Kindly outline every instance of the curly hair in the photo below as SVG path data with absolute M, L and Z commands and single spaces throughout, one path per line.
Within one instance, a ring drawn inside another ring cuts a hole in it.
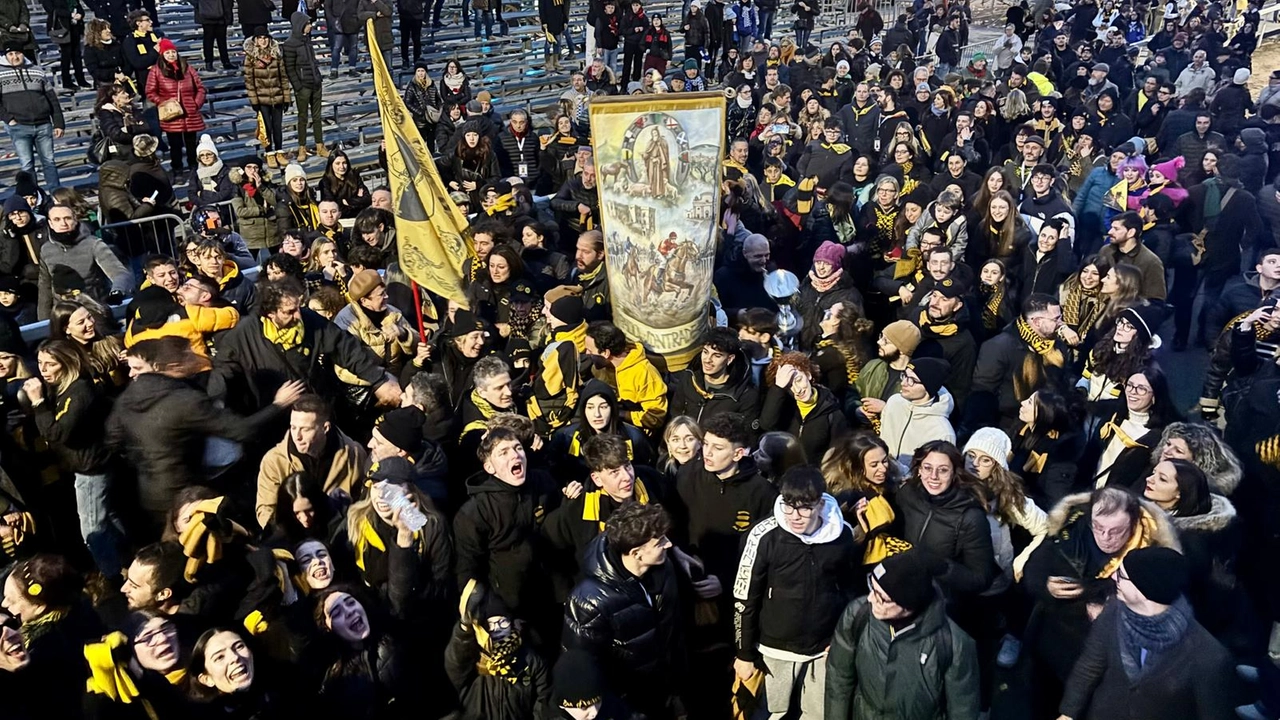
M 789 365 L 806 374 L 811 380 L 819 374 L 819 368 L 806 353 L 795 351 L 789 351 L 781 354 L 773 359 L 766 368 L 764 381 L 766 387 L 773 385 L 778 372 L 782 366 Z
M 877 448 L 884 452 L 886 459 L 891 459 L 887 444 L 877 435 L 866 431 L 847 434 L 828 450 L 821 463 L 821 470 L 826 481 L 828 492 L 839 499 L 853 493 L 872 495 L 880 494 L 883 490 L 895 487 L 900 481 L 900 466 L 895 462 L 888 462 L 888 473 L 883 488 L 869 480 L 865 472 L 865 458 L 868 453 Z

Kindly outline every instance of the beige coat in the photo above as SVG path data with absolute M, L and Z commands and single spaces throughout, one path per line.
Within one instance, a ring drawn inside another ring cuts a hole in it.
M 279 489 L 284 479 L 289 475 L 303 470 L 302 464 L 290 451 L 290 440 L 287 436 L 282 441 L 268 451 L 262 459 L 257 483 L 256 506 L 256 518 L 264 529 L 273 518 Z M 335 428 L 332 432 L 339 445 L 333 456 L 333 460 L 324 483 L 325 493 L 340 489 L 352 495 L 352 487 L 357 487 L 367 474 L 369 463 L 365 448 Z

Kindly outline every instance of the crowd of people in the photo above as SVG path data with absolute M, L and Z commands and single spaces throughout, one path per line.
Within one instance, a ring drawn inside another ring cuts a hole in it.
M 50 3 L 48 37 L 61 47 L 62 87 L 96 87 L 96 202 L 60 184 L 52 148 L 65 127 L 56 88 L 37 63 L 25 2 L 0 0 L 0 116 L 24 166 L 0 219 L 0 575 L 0 687 L 4 718 L 630 718 L 1280 718 L 1280 586 L 1271 561 L 1280 544 L 1280 70 L 1256 97 L 1249 90 L 1260 20 L 1257 0 L 1240 10 L 1215 1 L 1011 6 L 998 39 L 972 48 L 968 2 L 920 0 L 893 18 L 859 1 L 846 39 L 811 45 L 818 4 L 798 0 L 782 32 L 776 0 L 693 1 L 665 20 L 639 2 L 590 2 L 586 67 L 573 70 L 547 126 L 527 107 L 501 114 L 454 59 L 435 78 L 420 58 L 422 30 L 441 26 L 441 2 L 300 2 L 287 41 L 270 36 L 271 2 L 199 0 L 205 67 L 230 64 L 227 29 L 239 18 L 246 94 L 262 118 L 260 156 L 227 159 L 205 131 L 202 76 L 155 27 L 155 7 Z M 672 368 L 612 323 L 610 276 L 628 271 L 607 260 L 587 108 L 595 97 L 721 89 L 728 101 L 708 332 L 688 368 Z M 312 32 L 327 27 L 333 79 L 344 53 L 355 72 L 363 20 L 372 18 L 389 66 L 397 27 L 407 107 L 435 154 L 451 199 L 471 220 L 463 304 L 414 285 L 401 267 L 391 189 L 368 186 L 346 152 L 325 146 L 320 118 L 325 77 Z M 569 2 L 543 1 L 548 73 L 583 55 L 569 29 Z M 156 253 L 130 220 L 186 214 L 171 253 Z M 460 16 L 477 34 L 504 31 L 501 3 L 473 0 Z M 1209 354 L 1202 377 L 1173 375 L 1200 347 Z M 282 126 L 296 105 L 299 146 L 284 147 Z M 1200 385 L 1196 408 L 1179 406 L 1173 388 Z M 47 319 L 47 338 L 28 345 L 21 328 Z M 327 161 L 317 183 L 302 165 L 314 153 Z

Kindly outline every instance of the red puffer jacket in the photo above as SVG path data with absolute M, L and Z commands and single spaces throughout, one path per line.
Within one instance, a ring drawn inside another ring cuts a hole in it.
M 162 66 L 166 64 L 162 58 L 150 71 L 145 88 L 145 94 L 148 100 L 158 105 L 167 100 L 178 99 L 183 107 L 184 115 L 174 120 L 161 122 L 161 127 L 164 132 L 199 132 L 205 130 L 205 124 L 199 109 L 205 104 L 206 90 L 197 73 L 185 61 L 179 60 L 180 75 L 176 77 L 170 73 L 162 71 Z

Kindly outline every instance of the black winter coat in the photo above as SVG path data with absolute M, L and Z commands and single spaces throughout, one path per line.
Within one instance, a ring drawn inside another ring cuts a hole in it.
M 105 85 L 114 84 L 116 80 L 115 73 L 125 73 L 126 62 L 121 43 L 114 40 L 100 48 L 95 48 L 86 44 L 83 52 L 84 68 L 90 73 L 98 85 Z
M 285 352 L 263 336 L 261 319 L 257 315 L 242 316 L 240 323 L 221 337 L 210 383 L 210 394 L 216 397 L 225 395 L 229 406 L 242 412 L 255 412 L 271 403 L 275 393 L 285 382 L 296 379 L 305 383 L 310 391 L 329 397 L 341 394 L 334 367 L 341 367 L 377 388 L 384 380 L 384 372 L 378 358 L 356 338 L 309 309 L 304 308 L 300 311 L 304 332 L 301 346 Z M 273 442 L 278 435 L 269 435 Z
M 275 3 L 271 0 L 237 0 L 238 17 L 241 25 L 247 28 L 270 25 L 272 19 L 272 13 L 275 8 Z
M 993 552 L 991 530 L 985 511 L 972 493 L 954 483 L 939 496 L 930 495 L 918 481 L 910 481 L 900 488 L 895 498 L 902 525 L 901 537 L 917 548 L 930 552 L 947 563 L 947 570 L 937 579 L 947 596 L 974 595 L 987 589 L 998 574 Z
M 148 514 L 156 527 L 161 527 L 178 491 L 189 486 L 205 484 L 204 456 L 208 437 L 217 437 L 243 443 L 256 436 L 263 426 L 286 411 L 270 403 L 252 417 L 244 418 L 216 407 L 206 393 L 181 380 L 157 373 L 146 373 L 135 378 L 118 397 L 106 422 L 106 442 L 117 452 L 123 454 L 137 471 L 141 506 Z
M 757 472 L 754 460 L 745 457 L 738 465 L 736 474 L 723 480 L 706 470 L 702 462 L 689 462 L 679 470 L 676 486 L 680 504 L 668 510 L 686 513 L 687 517 L 674 517 L 673 531 L 681 540 L 680 545 L 703 560 L 707 574 L 718 576 L 723 587 L 729 588 L 738 565 L 741 537 L 757 522 L 771 516 L 777 489 Z
M 546 546 L 541 534 L 541 526 L 545 515 L 555 509 L 563 496 L 541 473 L 528 473 L 528 480 L 519 487 L 511 486 L 486 473 L 476 474 L 467 480 L 468 499 L 455 517 L 456 571 L 460 588 L 471 578 L 485 584 L 502 599 L 517 617 L 530 617 L 521 610 L 542 606 L 549 599 L 550 585 L 547 575 Z
M 1228 720 L 1235 717 L 1236 681 L 1232 656 L 1199 623 L 1191 619 L 1181 640 L 1172 647 L 1153 656 L 1136 679 L 1129 679 L 1121 655 L 1123 614 L 1128 610 L 1115 598 L 1095 621 L 1066 687 L 1060 710 L 1063 715 L 1080 720 L 1101 720 L 1105 718 L 1196 718 L 1200 720 Z M 1191 610 L 1180 600 L 1182 610 L 1190 616 Z
M 585 579 L 574 588 L 566 604 L 562 644 L 567 649 L 585 649 L 599 659 L 608 687 L 624 695 L 661 693 L 676 681 L 681 650 L 677 645 L 680 638 L 677 583 L 673 567 L 669 563 L 652 568 L 642 577 L 633 576 L 622 564 L 620 555 L 609 548 L 607 537 L 602 533 L 585 548 L 583 564 Z
M 760 417 L 760 430 L 765 431 L 778 430 L 788 432 L 797 437 L 805 452 L 805 457 L 814 463 L 819 463 L 827 448 L 850 430 L 841 405 L 827 388 L 819 386 L 813 387 L 817 394 L 816 405 L 806 416 L 802 417 L 795 400 L 788 390 L 772 385 L 765 392 Z
M 310 35 L 304 34 L 303 30 L 312 19 L 304 12 L 296 12 L 290 17 L 291 35 L 280 45 L 287 76 L 295 92 L 302 88 L 313 89 L 321 87 L 322 77 Z

